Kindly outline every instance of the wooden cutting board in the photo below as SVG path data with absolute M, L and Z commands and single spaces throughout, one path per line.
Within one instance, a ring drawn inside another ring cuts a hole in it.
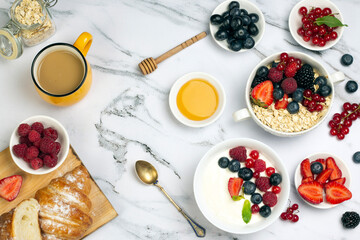
M 83 163 L 70 145 L 69 153 L 63 164 L 57 170 L 45 175 L 31 175 L 21 170 L 13 161 L 10 154 L 9 147 L 0 153 L 0 179 L 17 174 L 23 177 L 22 187 L 18 196 L 14 201 L 10 202 L 0 198 L 0 215 L 10 210 L 18 205 L 23 200 L 34 196 L 37 190 L 48 185 L 52 179 L 63 176 L 66 172 L 67 173 Z M 92 200 L 92 207 L 91 216 L 93 220 L 93 223 L 90 228 L 86 233 L 85 237 L 117 216 L 117 213 L 111 204 L 91 177 L 91 190 L 89 198 Z

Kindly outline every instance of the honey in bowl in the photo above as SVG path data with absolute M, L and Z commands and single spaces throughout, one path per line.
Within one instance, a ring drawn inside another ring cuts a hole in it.
M 196 78 L 190 80 L 183 85 L 178 92 L 176 101 L 178 109 L 184 116 L 190 120 L 197 121 L 201 121 L 210 118 L 216 111 L 218 107 L 219 103 L 219 98 L 218 93 L 216 89 L 212 84 L 205 80 Z

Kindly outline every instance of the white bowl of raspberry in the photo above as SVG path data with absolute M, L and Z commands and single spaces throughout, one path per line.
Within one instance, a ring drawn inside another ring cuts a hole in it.
M 28 173 L 36 175 L 41 175 L 49 173 L 57 169 L 65 160 L 69 151 L 69 138 L 67 132 L 61 123 L 51 117 L 38 115 L 30 117 L 19 123 L 13 132 L 10 139 L 9 149 L 14 163 L 22 170 Z
M 262 60 L 254 69 L 250 75 L 245 90 L 245 100 L 247 108 L 241 109 L 233 113 L 233 117 L 234 121 L 238 122 L 251 117 L 261 127 L 266 131 L 276 136 L 287 137 L 299 136 L 313 130 L 323 122 L 329 113 L 334 99 L 334 83 L 345 80 L 345 75 L 341 72 L 337 72 L 330 74 L 320 62 L 306 54 L 299 52 L 278 52 Z M 299 99 L 295 100 L 295 92 L 301 91 Z M 282 92 L 278 97 L 275 93 Z M 316 110 L 317 105 L 322 105 Z M 306 91 L 312 87 L 312 91 Z
M 338 25 L 345 22 L 340 11 L 335 4 L 328 0 L 327 1 L 319 0 L 304 0 L 297 3 L 293 8 L 289 16 L 289 27 L 291 34 L 298 44 L 309 50 L 320 51 L 328 49 L 334 46 L 339 41 L 343 34 L 344 27 Z M 339 26 L 337 27 L 329 27 L 331 26 Z

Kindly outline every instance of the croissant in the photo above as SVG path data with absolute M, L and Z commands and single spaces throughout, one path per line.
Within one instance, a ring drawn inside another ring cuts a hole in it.
M 91 201 L 88 196 L 91 190 L 90 181 L 90 177 L 85 167 L 81 165 L 70 172 L 59 178 L 53 179 L 48 186 L 37 191 L 34 198 L 39 202 L 40 206 L 39 218 L 40 226 L 42 233 L 43 239 L 80 239 L 85 233 L 92 223 L 92 218 L 90 217 Z
M 0 216 L 0 240 L 41 240 L 42 238 L 40 230 L 38 218 L 38 214 L 40 207 L 38 203 L 35 199 L 31 198 L 30 199 L 22 201 L 17 207 L 6 213 Z

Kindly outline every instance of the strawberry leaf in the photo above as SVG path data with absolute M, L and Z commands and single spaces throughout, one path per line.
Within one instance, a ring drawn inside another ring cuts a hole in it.
M 234 196 L 232 197 L 233 201 L 241 201 L 239 200 L 243 199 L 245 198 L 243 196 Z
M 321 25 L 325 24 L 326 25 L 329 27 L 339 27 L 344 26 L 348 27 L 348 25 L 344 24 L 337 18 L 333 16 L 327 15 L 329 16 L 326 16 L 319 18 L 316 19 L 315 23 L 320 26 Z

